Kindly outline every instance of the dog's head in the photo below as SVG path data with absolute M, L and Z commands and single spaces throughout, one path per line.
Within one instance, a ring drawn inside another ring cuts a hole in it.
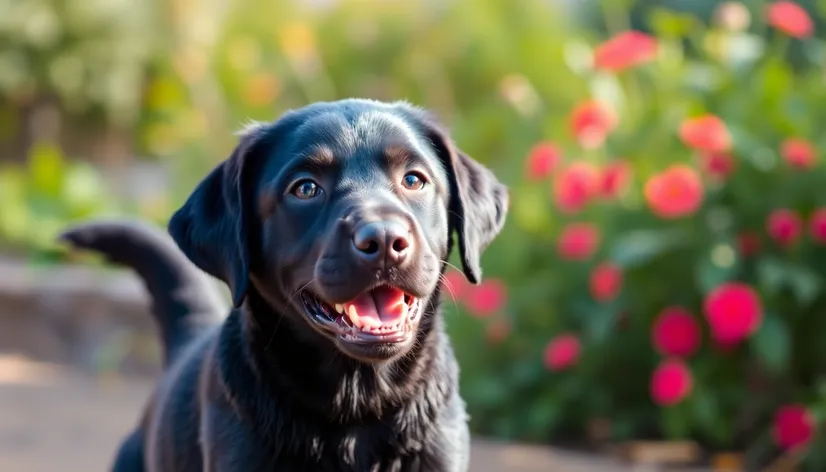
M 480 254 L 502 228 L 509 203 L 506 189 L 489 170 L 458 150 L 429 114 L 403 103 L 386 104 L 368 100 L 348 100 L 316 104 L 288 113 L 274 123 L 254 125 L 245 130 L 233 154 L 209 174 L 170 221 L 169 230 L 176 243 L 198 267 L 228 284 L 237 307 L 252 290 L 296 325 L 334 343 L 345 354 L 368 362 L 390 359 L 408 351 L 431 303 L 451 248 L 451 235 L 456 232 L 464 274 L 473 284 L 481 281 Z

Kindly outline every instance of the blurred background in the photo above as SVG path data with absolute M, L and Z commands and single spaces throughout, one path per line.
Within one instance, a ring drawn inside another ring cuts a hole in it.
M 471 470 L 618 470 L 669 467 L 685 470 L 826 470 L 826 440 L 820 431 L 826 411 L 826 177 L 821 160 L 826 141 L 825 1 L 603 0 L 145 0 L 0 0 L 0 471 L 105 470 L 122 435 L 135 423 L 158 370 L 157 345 L 142 286 L 132 274 L 60 248 L 54 237 L 69 224 L 91 218 L 129 215 L 162 225 L 206 173 L 229 154 L 236 142 L 234 134 L 248 119 L 273 120 L 286 110 L 318 101 L 354 97 L 409 101 L 436 111 L 462 149 L 493 169 L 511 188 L 509 224 L 484 256 L 485 282 L 469 287 L 458 273 L 448 272 L 447 322 L 462 368 L 462 388 L 477 441 Z

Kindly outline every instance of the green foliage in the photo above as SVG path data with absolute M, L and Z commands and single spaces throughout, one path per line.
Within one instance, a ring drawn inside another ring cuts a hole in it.
M 57 98 L 72 117 L 89 119 L 101 115 L 112 121 L 128 123 L 138 111 L 144 74 L 155 45 L 154 39 L 146 33 L 158 29 L 152 24 L 153 3 L 100 0 L 36 0 L 21 2 L 13 0 L 1 0 L 0 5 L 0 70 L 5 71 L 0 76 L 0 106 L 25 107 L 39 99 Z
M 55 238 L 68 223 L 104 214 L 116 214 L 123 211 L 110 196 L 111 192 L 105 188 L 98 171 L 87 163 L 67 161 L 58 149 L 51 145 L 41 144 L 31 148 L 27 166 L 6 166 L 0 170 L 0 199 L 3 203 L 0 215 L 0 242 L 19 248 L 25 248 L 47 254 L 57 249 Z

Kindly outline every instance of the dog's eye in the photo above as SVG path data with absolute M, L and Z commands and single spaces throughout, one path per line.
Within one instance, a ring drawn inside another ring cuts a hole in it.
M 320 187 L 314 182 L 310 180 L 303 180 L 296 183 L 292 188 L 291 193 L 298 198 L 303 199 L 310 199 L 315 197 L 319 195 L 321 191 Z
M 422 189 L 426 185 L 426 180 L 419 173 L 412 172 L 405 175 L 402 181 L 402 185 L 406 188 L 410 190 L 418 190 Z

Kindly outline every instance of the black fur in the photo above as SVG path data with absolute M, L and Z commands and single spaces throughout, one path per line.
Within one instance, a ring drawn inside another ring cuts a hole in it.
M 229 284 L 235 307 L 225 321 L 199 327 L 199 335 L 176 336 L 185 319 L 178 308 L 158 314 L 160 325 L 172 331 L 163 337 L 168 352 L 175 353 L 135 433 L 125 441 L 115 465 L 115 471 L 294 471 L 398 471 L 456 472 L 468 470 L 469 438 L 465 408 L 457 390 L 458 369 L 439 311 L 439 280 L 451 248 L 451 234 L 456 232 L 465 273 L 474 284 L 481 280 L 480 254 L 503 226 L 508 204 L 507 191 L 488 170 L 460 152 L 429 116 L 408 104 L 353 100 L 315 104 L 287 114 L 274 123 L 256 125 L 245 131 L 233 155 L 206 177 L 170 222 L 169 232 L 184 254 L 201 269 Z M 309 291 L 328 304 L 343 303 L 381 284 L 393 285 L 421 301 L 424 309 L 409 338 L 394 344 L 357 344 L 318 329 L 303 307 L 300 294 Z M 123 257 L 147 229 L 120 225 L 123 245 L 82 243 L 77 234 L 94 234 L 106 226 L 86 226 L 69 232 L 66 239 L 79 245 L 104 252 L 117 261 L 132 266 L 150 283 L 175 285 L 186 280 L 191 294 L 203 290 L 202 280 L 160 278 L 158 274 L 179 273 L 186 264 L 172 257 Z M 408 225 L 410 246 L 402 262 L 366 262 L 352 246 L 354 228 L 375 221 L 391 220 Z M 322 190 L 317 198 L 299 199 L 290 190 L 309 176 Z M 399 181 L 414 170 L 428 182 L 416 192 L 400 185 Z M 164 306 L 165 292 L 152 290 L 157 306 Z M 202 311 L 199 300 L 189 300 L 193 316 Z M 142 245 L 149 249 L 165 254 L 164 246 Z

